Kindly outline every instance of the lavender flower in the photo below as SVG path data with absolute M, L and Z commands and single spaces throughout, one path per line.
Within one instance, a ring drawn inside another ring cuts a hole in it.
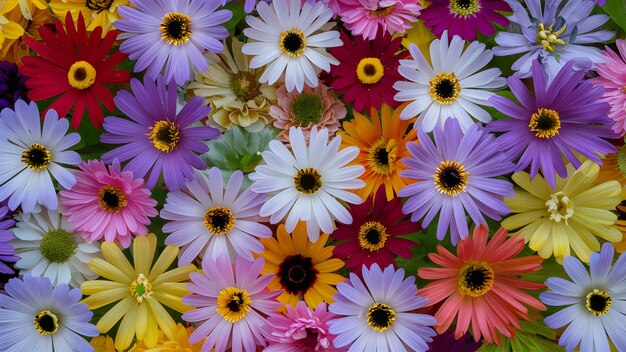
M 0 274 L 13 274 L 14 270 L 5 263 L 14 263 L 20 258 L 15 255 L 15 251 L 13 247 L 9 242 L 13 237 L 13 232 L 10 230 L 16 222 L 10 218 L 6 218 L 9 210 L 7 206 L 2 206 L 0 209 Z

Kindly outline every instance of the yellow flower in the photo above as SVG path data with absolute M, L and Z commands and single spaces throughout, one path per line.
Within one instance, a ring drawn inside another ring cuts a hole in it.
M 375 193 L 381 185 L 385 186 L 387 200 L 393 199 L 395 194 L 407 184 L 406 180 L 399 176 L 399 172 L 407 168 L 400 159 L 411 156 L 406 147 L 407 143 L 417 141 L 417 132 L 409 126 L 416 119 L 400 120 L 400 115 L 406 103 L 392 113 L 389 105 L 383 104 L 380 115 L 373 107 L 371 111 L 371 121 L 365 116 L 355 112 L 354 119 L 343 123 L 343 131 L 337 132 L 342 138 L 342 147 L 357 146 L 361 151 L 352 163 L 356 165 L 363 165 L 366 171 L 361 178 L 366 182 L 366 186 L 355 192 L 364 200 Z
M 11 0 L 7 9 L 7 11 L 17 8 L 21 14 L 24 19 L 29 21 L 33 20 L 33 12 L 34 8 L 41 10 L 47 10 L 47 2 L 44 0 Z
M 97 352 L 116 352 L 116 351 L 113 340 L 110 336 L 104 335 L 100 335 L 95 337 L 90 341 L 90 344 L 94 347 L 94 351 Z
M 102 37 L 110 30 L 116 28 L 111 24 L 120 18 L 117 11 L 119 7 L 128 5 L 129 0 L 50 0 L 50 6 L 57 17 L 64 19 L 67 12 L 70 11 L 75 22 L 78 18 L 78 13 L 82 12 L 86 22 L 87 30 L 92 31 L 96 26 L 101 26 L 103 30 Z
M 405 36 L 402 41 L 402 45 L 407 48 L 409 47 L 411 43 L 415 44 L 419 49 L 425 57 L 428 62 L 431 62 L 430 55 L 430 43 L 436 38 L 429 28 L 425 26 L 423 21 L 420 21 L 412 23 L 412 28 L 407 31 Z
M 118 246 L 111 242 L 104 242 L 101 247 L 104 259 L 97 258 L 90 261 L 89 268 L 104 279 L 87 281 L 81 285 L 82 293 L 89 296 L 82 301 L 92 310 L 117 302 L 96 324 L 101 333 L 106 333 L 121 319 L 115 340 L 115 347 L 119 350 L 124 350 L 129 347 L 134 337 L 144 342 L 150 348 L 156 346 L 158 338 L 158 330 L 161 329 L 169 339 L 176 339 L 176 324 L 163 305 L 182 313 L 192 308 L 182 303 L 182 296 L 190 293 L 185 286 L 190 274 L 196 267 L 191 265 L 166 271 L 176 258 L 179 251 L 178 247 L 170 245 L 165 248 L 153 266 L 157 240 L 154 234 L 136 237 L 133 243 L 133 266 L 126 258 Z
M 174 339 L 168 339 L 162 331 L 159 331 L 158 344 L 152 348 L 146 348 L 142 341 L 137 342 L 128 352 L 201 352 L 203 343 L 204 343 L 205 339 L 203 339 L 193 344 L 189 342 L 189 335 L 196 329 L 192 326 L 185 328 L 182 324 L 178 323 L 176 327 L 176 334 Z
M 284 289 L 284 292 L 276 299 L 281 303 L 295 307 L 302 297 L 309 307 L 313 309 L 323 302 L 332 303 L 332 295 L 338 291 L 334 286 L 344 280 L 343 276 L 333 273 L 344 266 L 344 262 L 336 258 L 331 258 L 334 246 L 325 246 L 329 236 L 328 234 L 322 234 L 316 242 L 309 242 L 305 222 L 299 222 L 291 236 L 287 232 L 284 225 L 279 225 L 277 232 L 277 238 L 260 239 L 266 249 L 259 255 L 265 259 L 265 264 L 261 274 L 273 273 L 274 277 L 268 286 L 270 290 Z
M 16 6 L 5 15 L 7 19 L 20 25 L 23 29 L 24 33 L 36 39 L 40 39 L 38 28 L 41 26 L 52 22 L 51 15 L 47 8 L 41 9 L 36 6 L 34 1 L 33 3 L 27 3 L 28 10 L 32 19 L 30 20 L 24 17 L 21 7 Z M 18 38 L 7 40 L 1 48 L 0 51 L 0 58 L 17 64 L 21 63 L 21 57 L 30 55 L 29 48 L 22 40 L 23 36 L 19 36 Z
M 611 242 L 619 242 L 622 238 L 621 232 L 614 227 L 617 217 L 612 211 L 620 202 L 621 185 L 614 180 L 594 185 L 599 173 L 599 166 L 587 159 L 577 171 L 572 165 L 567 165 L 568 177 L 564 179 L 557 176 L 556 188 L 552 189 L 542 176 L 538 175 L 531 181 L 528 172 L 516 172 L 511 178 L 523 189 L 516 189 L 515 197 L 505 198 L 505 202 L 510 208 L 512 213 L 519 213 L 509 217 L 502 222 L 502 226 L 509 230 L 521 228 L 520 233 L 529 244 L 530 248 L 538 252 L 544 259 L 553 255 L 560 264 L 565 257 L 571 255 L 570 248 L 574 251 L 575 255 L 584 262 L 589 262 L 590 253 L 600 251 L 599 237 Z
M 616 180 L 622 185 L 622 191 L 619 198 L 623 201 L 616 207 L 616 209 L 618 216 L 615 226 L 621 232 L 624 237 L 621 242 L 614 243 L 615 249 L 620 253 L 626 252 L 626 146 L 622 145 L 616 153 L 605 155 L 603 161 L 596 184 L 611 180 Z
M 5 46 L 9 46 L 11 44 L 10 40 L 14 40 L 20 38 L 24 34 L 24 30 L 22 26 L 18 23 L 4 16 L 18 4 L 13 0 L 0 0 L 0 48 L 4 52 Z

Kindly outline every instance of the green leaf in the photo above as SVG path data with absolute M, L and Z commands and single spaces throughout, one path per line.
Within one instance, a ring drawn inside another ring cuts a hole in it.
M 239 4 L 235 2 L 231 2 L 222 7 L 222 9 L 226 9 L 232 12 L 232 18 L 222 25 L 228 30 L 230 35 L 233 36 L 235 33 L 235 29 L 240 21 L 244 18 L 246 14 L 243 9 Z
M 622 30 L 626 31 L 626 0 L 608 0 L 603 9 L 611 18 Z

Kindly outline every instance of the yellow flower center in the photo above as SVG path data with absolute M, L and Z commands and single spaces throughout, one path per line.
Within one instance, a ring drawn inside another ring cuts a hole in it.
M 620 90 L 621 93 L 626 94 L 626 83 Z
M 300 29 L 296 28 L 292 28 L 284 31 L 280 34 L 279 41 L 279 46 L 282 53 L 292 57 L 297 58 L 304 54 L 306 47 L 306 39 L 304 33 Z
M 385 304 L 381 303 L 376 303 L 368 309 L 368 311 L 366 315 L 369 326 L 374 330 L 379 332 L 383 332 L 391 327 L 396 319 L 396 314 L 392 308 Z
M 175 123 L 168 120 L 160 120 L 150 127 L 151 132 L 147 135 L 150 137 L 155 148 L 163 152 L 168 153 L 175 149 L 180 139 L 180 133 L 179 126 Z
M 97 12 L 98 13 L 102 12 L 104 10 L 108 10 L 111 6 L 113 2 L 113 0 L 86 0 L 86 2 L 85 6 L 89 9 Z
M 386 227 L 379 222 L 373 221 L 369 221 L 360 226 L 358 236 L 359 240 L 359 244 L 362 249 L 367 250 L 371 252 L 375 252 L 385 247 L 385 244 L 389 234 L 386 234 Z
M 560 191 L 559 192 L 552 194 L 550 200 L 546 201 L 545 205 L 549 214 L 549 219 L 556 222 L 565 221 L 567 224 L 567 219 L 571 218 L 574 213 L 574 204 L 564 192 Z
M 130 290 L 132 296 L 141 304 L 144 300 L 151 300 L 153 293 L 152 286 L 148 279 L 143 274 L 139 274 L 137 279 L 131 283 Z
M 589 292 L 586 296 L 586 307 L 589 312 L 596 316 L 601 316 L 607 314 L 612 304 L 612 298 L 605 292 L 597 289 L 593 289 L 593 291 Z
M 261 94 L 260 88 L 261 84 L 259 82 L 257 78 L 253 73 L 242 71 L 232 75 L 230 79 L 230 88 L 233 93 L 237 99 L 243 102 L 247 102 L 254 99 Z
M 435 180 L 436 189 L 441 193 L 450 196 L 455 196 L 466 190 L 469 178 L 469 174 L 463 165 L 455 161 L 442 161 L 433 176 Z
M 34 318 L 34 324 L 35 328 L 40 334 L 45 335 L 49 335 L 53 334 L 57 332 L 59 327 L 57 314 L 56 315 L 51 312 L 47 310 L 43 310 L 37 314 Z
M 440 104 L 444 104 L 445 105 L 454 103 L 457 99 L 460 93 L 461 87 L 458 79 L 454 73 L 441 72 L 431 78 L 430 82 L 429 93 L 432 99 Z
M 322 185 L 322 181 L 321 176 L 317 170 L 312 168 L 302 168 L 304 169 L 299 169 L 294 177 L 294 185 L 297 191 L 304 194 L 312 194 L 316 192 L 320 189 Z
M 397 147 L 397 143 L 395 139 L 386 140 L 388 139 L 382 135 L 368 150 L 368 154 L 367 158 L 369 166 L 375 173 L 386 175 L 393 173 L 395 170 L 396 157 L 398 152 Z
M 380 81 L 384 74 L 384 68 L 380 59 L 372 57 L 368 57 L 360 60 L 357 66 L 356 71 L 357 76 L 360 82 L 364 84 L 374 84 Z
M 465 17 L 472 15 L 480 10 L 480 6 L 477 0 L 451 0 L 449 8 L 451 12 L 455 13 L 457 15 Z
M 109 212 L 113 212 L 117 213 L 128 204 L 128 201 L 126 195 L 119 186 L 111 185 L 106 185 L 101 188 L 98 192 L 98 197 L 99 205 L 101 209 Z
M 532 132 L 535 132 L 535 136 L 541 138 L 550 138 L 558 135 L 561 126 L 560 119 L 558 114 L 555 110 L 543 108 L 539 108 L 537 113 L 532 114 L 530 121 L 528 126 Z
M 166 41 L 168 44 L 177 46 L 188 42 L 192 33 L 191 26 L 191 18 L 183 13 L 171 12 L 166 14 L 165 14 L 160 25 L 161 39 Z
M 493 287 L 494 279 L 494 272 L 486 263 L 480 262 L 473 262 L 462 267 L 458 276 L 458 287 L 459 293 L 473 297 L 478 297 L 483 295 L 489 291 Z
M 392 13 L 394 11 L 395 7 L 394 5 L 390 5 L 392 6 L 382 7 L 378 8 L 374 10 L 370 10 L 369 12 L 372 17 L 376 17 L 378 18 L 385 17 Z
M 204 217 L 204 227 L 208 230 L 213 234 L 220 235 L 225 235 L 231 231 L 235 224 L 235 219 L 231 211 L 227 208 L 221 206 L 217 206 L 206 210 Z
M 543 49 L 549 52 L 554 52 L 559 49 L 558 46 L 562 46 L 566 45 L 566 42 L 558 38 L 558 36 L 564 33 L 567 27 L 565 23 L 559 30 L 554 30 L 552 24 L 546 29 L 544 23 L 539 23 L 537 29 L 537 36 L 536 45 L 542 45 Z
M 231 323 L 234 323 L 244 318 L 248 314 L 252 302 L 251 298 L 246 290 L 242 290 L 234 287 L 229 287 L 219 292 L 217 299 L 217 311 L 223 318 L 225 320 Z
M 89 63 L 85 61 L 78 61 L 71 65 L 69 71 L 68 69 L 67 77 L 69 85 L 76 89 L 81 90 L 86 89 L 90 87 L 95 83 L 96 79 L 96 69 Z
M 29 168 L 34 171 L 38 172 L 43 170 L 47 168 L 51 161 L 51 152 L 47 148 L 40 144 L 35 143 L 31 145 L 28 149 L 23 152 L 21 156 L 21 161 Z

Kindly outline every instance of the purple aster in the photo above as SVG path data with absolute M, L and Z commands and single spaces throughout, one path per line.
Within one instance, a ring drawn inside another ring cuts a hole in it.
M 577 152 L 599 164 L 601 160 L 597 155 L 615 152 L 616 148 L 602 138 L 618 138 L 610 129 L 613 123 L 608 116 L 610 105 L 602 100 L 603 90 L 601 86 L 595 86 L 589 81 L 583 80 L 584 72 L 571 70 L 575 62 L 568 62 L 556 76 L 552 82 L 548 85 L 541 64 L 534 60 L 532 69 L 533 73 L 534 96 L 516 75 L 508 77 L 508 85 L 520 104 L 498 95 L 489 98 L 496 109 L 512 119 L 492 121 L 487 127 L 490 131 L 505 132 L 497 138 L 501 145 L 513 159 L 521 155 L 515 171 L 524 170 L 529 164 L 531 177 L 535 176 L 540 168 L 546 180 L 554 188 L 556 184 L 555 172 L 564 179 L 568 176 L 563 155 L 576 169 L 582 164 L 573 152 Z
M 14 263 L 20 259 L 20 258 L 15 255 L 15 250 L 9 241 L 13 239 L 13 233 L 9 229 L 13 227 L 15 221 L 7 217 L 8 212 L 9 210 L 7 206 L 2 206 L 0 209 L 0 274 L 13 274 L 14 270 L 4 263 Z
M 12 109 L 16 100 L 20 99 L 27 100 L 27 89 L 25 85 L 26 77 L 22 75 L 18 72 L 18 67 L 16 64 L 5 61 L 0 61 L 0 110 L 8 107 Z
M 0 295 L 0 350 L 18 352 L 43 351 L 90 351 L 94 349 L 83 336 L 93 337 L 99 334 L 98 328 L 89 322 L 93 315 L 86 304 L 80 302 L 82 295 L 80 289 L 72 289 L 66 284 L 60 284 L 53 288 L 49 279 L 34 277 L 27 275 L 22 279 L 12 278 L 5 287 L 6 294 Z
M 438 213 L 437 239 L 442 240 L 450 227 L 451 242 L 456 245 L 459 238 L 463 239 L 468 236 L 469 228 L 466 217 L 466 211 L 474 223 L 486 225 L 485 215 L 494 220 L 500 220 L 500 215 L 508 214 L 511 210 L 503 203 L 503 198 L 514 194 L 512 184 L 508 181 L 495 178 L 509 173 L 513 170 L 514 165 L 496 142 L 495 136 L 491 135 L 479 124 L 474 124 L 463 134 L 457 120 L 449 117 L 442 128 L 438 126 L 433 130 L 434 142 L 423 129 L 418 131 L 418 139 L 420 143 L 410 143 L 406 145 L 412 157 L 401 160 L 409 168 L 401 172 L 401 176 L 419 181 L 405 187 L 397 193 L 401 197 L 409 197 L 402 209 L 404 213 L 412 213 L 411 220 L 417 221 L 423 218 L 422 227 L 426 228 Z
M 551 81 L 561 69 L 568 61 L 577 61 L 576 68 L 585 70 L 593 68 L 595 64 L 603 62 L 601 49 L 583 44 L 595 44 L 611 39 L 615 33 L 607 30 L 593 31 L 605 23 L 609 17 L 603 14 L 590 15 L 595 5 L 592 0 L 567 0 L 561 5 L 562 0 L 546 0 L 542 10 L 541 0 L 525 0 L 528 10 L 518 0 L 505 0 L 513 10 L 513 14 L 507 18 L 516 25 L 511 28 L 521 28 L 522 33 L 514 32 L 499 32 L 494 41 L 500 45 L 492 49 L 495 56 L 503 56 L 526 53 L 512 65 L 512 69 L 518 72 L 521 78 L 531 77 L 531 67 L 533 60 L 540 59 Z
M 123 169 L 132 171 L 135 177 L 143 177 L 148 175 L 147 188 L 154 188 L 162 172 L 165 184 L 171 191 L 185 187 L 185 180 L 192 180 L 194 176 L 194 169 L 206 169 L 206 164 L 196 153 L 207 153 L 208 147 L 204 141 L 216 138 L 220 135 L 218 130 L 207 126 L 189 127 L 207 116 L 211 108 L 203 105 L 203 97 L 193 97 L 177 114 L 177 88 L 173 81 L 166 87 L 164 78 L 160 75 L 155 82 L 150 79 L 145 79 L 143 84 L 136 79 L 131 80 L 131 92 L 121 90 L 115 98 L 116 106 L 132 120 L 112 116 L 106 117 L 102 127 L 109 133 L 103 133 L 100 140 L 104 143 L 125 144 L 102 155 L 103 162 L 111 164 L 116 157 L 122 162 L 129 160 Z
M 222 25 L 232 17 L 232 13 L 228 10 L 215 10 L 222 4 L 223 0 L 183 0 L 173 1 L 131 0 L 128 2 L 136 7 L 123 6 L 118 9 L 119 16 L 125 18 L 114 22 L 114 26 L 123 32 L 117 38 L 126 39 L 120 46 L 120 51 L 129 54 L 129 58 L 137 61 L 134 69 L 136 73 L 147 69 L 147 76 L 155 80 L 165 65 L 165 76 L 168 82 L 174 78 L 177 84 L 183 84 L 194 76 L 191 66 L 200 72 L 206 72 L 209 63 L 203 54 L 206 50 L 217 53 L 222 52 L 224 48 L 221 41 L 228 36 L 228 30 Z
M 469 333 L 465 333 L 460 339 L 456 340 L 454 337 L 454 332 L 448 331 L 440 335 L 435 336 L 432 341 L 429 345 L 429 352 L 448 352 L 452 351 L 459 352 L 473 352 L 479 349 L 482 345 L 482 341 L 474 342 Z

